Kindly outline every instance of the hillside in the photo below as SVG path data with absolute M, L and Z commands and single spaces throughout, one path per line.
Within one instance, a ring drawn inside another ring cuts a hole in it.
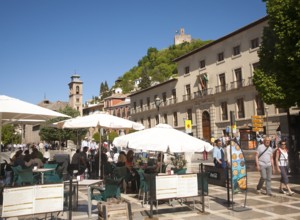
M 185 43 L 178 45 L 173 45 L 166 49 L 161 50 L 151 47 L 147 50 L 147 54 L 140 60 L 138 61 L 138 65 L 133 67 L 116 81 L 115 87 L 119 87 L 123 89 L 123 93 L 128 93 L 134 89 L 134 83 L 136 79 L 141 79 L 140 87 L 144 89 L 150 86 L 151 82 L 163 82 L 178 74 L 177 69 L 177 64 L 173 62 L 174 59 L 202 46 L 212 41 L 193 40 L 191 43 Z

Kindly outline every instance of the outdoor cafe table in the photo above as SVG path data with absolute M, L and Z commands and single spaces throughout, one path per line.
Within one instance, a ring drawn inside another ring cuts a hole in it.
M 90 219 L 91 213 L 92 212 L 90 212 L 92 204 L 91 201 L 90 187 L 93 185 L 103 185 L 103 180 L 97 179 L 85 179 L 78 181 L 77 179 L 75 180 L 74 181 L 74 182 L 78 182 L 78 187 L 80 186 L 81 186 L 87 187 L 88 203 L 88 207 L 89 212 L 88 214 Z M 69 183 L 69 181 L 65 181 L 65 183 Z M 78 194 L 78 188 L 77 189 L 77 196 Z
M 33 172 L 36 173 L 41 173 L 41 184 L 44 184 L 44 173 L 47 172 L 55 170 L 55 168 L 36 168 L 38 169 L 33 169 Z

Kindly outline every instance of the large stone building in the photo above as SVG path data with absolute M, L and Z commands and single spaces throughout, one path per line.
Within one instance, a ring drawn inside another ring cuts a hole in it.
M 227 134 L 230 124 L 230 112 L 234 112 L 236 117 L 237 131 L 241 128 L 247 127 L 252 125 L 252 116 L 259 115 L 264 118 L 264 122 L 262 131 L 271 135 L 275 135 L 279 127 L 286 128 L 286 115 L 282 109 L 278 109 L 273 105 L 266 105 L 261 99 L 252 82 L 253 74 L 259 62 L 258 51 L 260 46 L 263 29 L 267 24 L 267 16 L 254 22 L 189 53 L 175 59 L 175 61 L 178 65 L 178 77 L 150 88 L 136 92 L 130 95 L 131 101 L 131 119 L 135 121 L 143 123 L 146 128 L 152 127 L 159 122 L 167 123 L 180 130 L 185 130 L 185 120 L 192 120 L 192 136 L 210 140 L 211 137 L 220 137 Z M 282 135 L 287 135 L 284 131 Z

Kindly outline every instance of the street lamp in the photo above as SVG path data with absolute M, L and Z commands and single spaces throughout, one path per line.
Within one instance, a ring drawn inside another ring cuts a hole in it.
M 266 135 L 269 136 L 269 132 L 268 123 L 268 111 L 269 107 L 267 106 L 265 107 L 266 119 Z
M 158 125 L 160 122 L 160 117 L 159 108 L 161 104 L 163 101 L 162 99 L 161 101 L 159 97 L 156 97 L 154 102 L 158 112 Z

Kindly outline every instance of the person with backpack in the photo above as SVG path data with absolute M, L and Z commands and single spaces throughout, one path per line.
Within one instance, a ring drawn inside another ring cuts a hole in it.
M 257 191 L 260 195 L 264 182 L 266 182 L 266 194 L 270 196 L 273 196 L 271 188 L 271 181 L 272 173 L 274 173 L 275 172 L 273 160 L 273 150 L 270 146 L 270 141 L 271 141 L 270 137 L 265 137 L 262 145 L 261 143 L 257 148 L 256 155 L 256 162 L 257 170 L 261 172 L 260 173 L 261 176 L 257 186 Z
M 286 141 L 282 140 L 280 143 L 280 147 L 276 152 L 276 167 L 278 171 L 281 175 L 279 191 L 279 193 L 286 194 L 290 196 L 292 196 L 294 193 L 290 188 L 288 184 L 288 152 L 286 144 Z M 285 185 L 285 186 L 288 191 L 287 193 L 283 188 L 283 185 Z

